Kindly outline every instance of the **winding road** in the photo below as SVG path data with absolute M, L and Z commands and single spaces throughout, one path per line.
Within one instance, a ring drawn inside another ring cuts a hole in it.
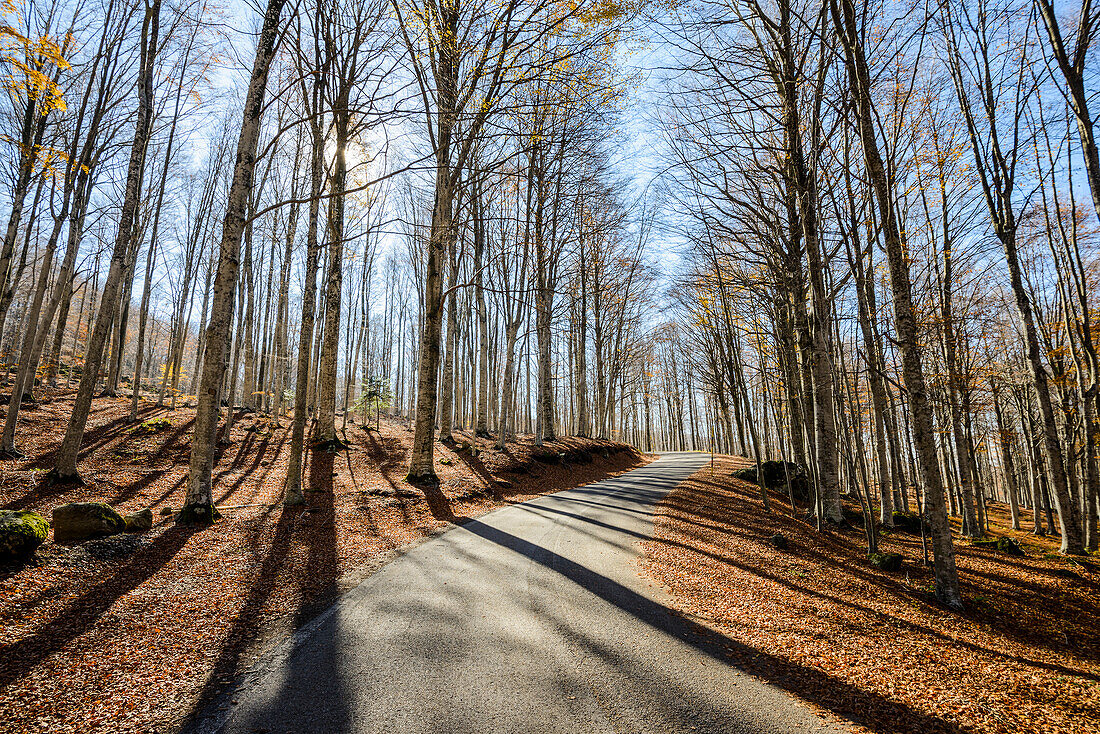
M 725 661 L 720 644 L 670 612 L 667 594 L 637 569 L 638 541 L 650 537 L 656 502 L 709 460 L 707 454 L 670 454 L 621 476 L 504 508 L 462 524 L 419 545 L 382 568 L 251 670 L 235 691 L 193 723 L 192 732 L 273 733 L 528 734 L 628 732 L 822 732 L 834 730 L 788 693 L 746 674 Z

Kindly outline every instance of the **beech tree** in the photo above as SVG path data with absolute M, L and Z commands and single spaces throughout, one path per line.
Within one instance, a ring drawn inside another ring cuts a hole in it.
M 127 267 L 139 198 L 142 187 L 146 151 L 152 125 L 153 109 L 153 78 L 158 46 L 161 7 L 160 0 L 151 0 L 146 3 L 141 29 L 141 47 L 138 86 L 139 103 L 134 136 L 131 145 L 123 204 L 120 212 L 118 229 L 95 323 L 86 348 L 84 367 L 66 434 L 56 455 L 53 475 L 62 482 L 78 479 L 77 460 L 105 346 L 114 318 L 123 277 Z
M 130 421 L 195 414 L 186 505 L 180 521 L 215 520 L 219 450 L 249 431 L 287 430 L 283 502 L 292 507 L 322 489 L 325 454 L 374 438 L 384 415 L 412 433 L 407 476 L 436 500 L 435 443 L 506 450 L 517 438 L 551 446 L 568 434 L 632 442 L 648 450 L 710 449 L 742 455 L 756 465 L 762 510 L 793 512 L 826 534 L 862 515 L 868 555 L 879 553 L 879 528 L 915 522 L 943 604 L 960 607 L 951 518 L 966 542 L 986 534 L 995 503 L 1004 502 L 1014 527 L 1057 535 L 1064 553 L 1081 553 L 1100 544 L 1100 355 L 1095 334 L 1100 201 L 1092 100 L 1097 12 L 1092 4 L 954 2 L 908 5 L 695 0 L 672 8 L 635 4 L 388 0 L 264 5 L 256 33 L 227 27 L 216 7 L 125 0 L 53 1 L 3 7 L 0 41 L 6 230 L 0 246 L 0 378 L 10 389 L 0 450 L 18 460 L 21 411 L 41 393 L 74 401 L 65 436 L 53 455 L 55 480 L 75 480 L 92 412 L 122 394 Z M 624 64 L 641 27 L 677 53 L 647 81 Z M 781 462 L 785 500 L 764 486 L 765 462 Z M 230 72 L 251 58 L 247 84 Z
M 265 9 L 243 113 L 233 174 L 222 231 L 218 262 L 212 291 L 210 319 L 205 329 L 202 378 L 200 382 L 191 454 L 187 496 L 178 518 L 181 522 L 212 522 L 217 516 L 212 492 L 215 434 L 219 414 L 228 340 L 239 267 L 240 244 L 246 224 L 246 206 L 252 184 L 268 77 L 282 28 L 281 16 L 285 0 L 269 0 Z

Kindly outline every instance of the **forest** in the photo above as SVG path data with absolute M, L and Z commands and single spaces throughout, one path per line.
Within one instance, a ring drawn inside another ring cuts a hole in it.
M 0 252 L 0 608 L 0 705 L 92 637 L 108 611 L 187 556 L 190 569 L 242 555 L 236 586 L 254 589 L 236 608 L 218 607 L 220 656 L 196 666 L 193 706 L 244 669 L 275 604 L 294 630 L 347 590 L 352 569 L 450 527 L 478 527 L 477 514 L 586 484 L 682 451 L 708 457 L 713 494 L 740 485 L 758 517 L 789 516 L 799 529 L 762 528 L 775 553 L 805 530 L 811 546 L 846 539 L 852 561 L 888 573 L 907 563 L 927 609 L 968 619 L 985 604 L 967 553 L 1033 556 L 1062 574 L 1065 643 L 1086 661 L 1071 670 L 1096 703 L 1100 638 L 1100 338 L 1100 161 L 1094 121 L 1100 70 L 1100 9 L 1089 0 L 674 0 L 0 0 L 0 215 L 7 215 Z M 8 718 L 13 731 L 80 730 L 76 703 L 55 718 Z M 109 543 L 82 577 L 64 535 Z M 1051 731 L 1094 731 L 1085 703 Z M 140 717 L 127 729 L 116 710 L 95 721 L 115 731 L 151 731 Z M 953 730 L 1008 731 L 980 719 Z M 673 493 L 660 512 L 688 512 Z M 308 542 L 293 533 L 321 517 Z M 903 730 L 847 717 L 872 731 Z

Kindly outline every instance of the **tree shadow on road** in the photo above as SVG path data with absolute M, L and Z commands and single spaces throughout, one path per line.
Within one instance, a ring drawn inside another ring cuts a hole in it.
M 204 726 L 215 719 L 226 698 L 223 690 L 244 672 L 263 643 L 257 645 L 256 636 L 269 616 L 268 604 L 289 575 L 297 575 L 292 568 L 295 563 L 303 563 L 310 573 L 298 577 L 300 602 L 293 611 L 292 628 L 300 628 L 332 604 L 337 592 L 338 558 L 333 476 L 335 454 L 328 451 L 310 451 L 308 455 L 306 503 L 298 507 L 279 506 L 279 515 L 269 549 L 253 578 L 245 603 L 229 630 L 219 656 L 186 723 L 184 731 L 205 731 Z
M 880 732 L 932 732 L 948 734 L 962 734 L 963 729 L 943 719 L 925 714 L 903 704 L 860 689 L 820 671 L 796 664 L 754 648 L 681 616 L 673 610 L 546 548 L 476 520 L 469 520 L 462 525 L 464 529 L 484 539 L 513 551 L 549 568 L 657 630 L 682 640 L 717 661 L 737 667 L 853 723 L 869 727 Z

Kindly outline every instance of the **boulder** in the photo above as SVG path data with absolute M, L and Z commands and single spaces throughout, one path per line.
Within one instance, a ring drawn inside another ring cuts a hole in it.
M 913 512 L 894 511 L 892 514 L 893 523 L 895 528 L 901 531 L 919 534 L 923 525 L 926 531 L 928 528 L 927 524 L 923 519 L 920 514 Z
M 126 527 L 125 518 L 106 503 L 70 503 L 54 508 L 52 512 L 52 523 L 55 541 L 62 542 L 116 534 L 124 531 Z
M 993 539 L 975 540 L 972 544 L 974 547 L 998 552 L 1008 555 L 1018 557 L 1024 557 L 1026 554 L 1019 544 L 1014 538 L 1008 537 L 1001 537 Z
M 779 550 L 787 550 L 789 546 L 788 538 L 781 533 L 777 532 L 768 538 L 768 541 L 771 546 Z
M 766 485 L 770 487 L 780 487 L 785 485 L 788 478 L 793 480 L 799 478 L 803 478 L 807 475 L 804 470 L 799 464 L 791 462 L 775 461 L 764 461 L 761 465 L 761 471 Z
M 562 455 L 545 447 L 544 449 L 536 449 L 531 452 L 531 458 L 542 463 L 558 463 L 562 457 Z
M 124 516 L 125 532 L 134 533 L 146 532 L 152 528 L 153 520 L 153 514 L 150 508 L 134 513 Z
M 806 472 L 798 463 L 769 460 L 761 462 L 760 468 L 764 486 L 768 488 L 786 492 L 788 479 L 793 494 L 800 499 L 804 499 L 809 496 L 809 481 Z M 758 485 L 756 464 L 732 473 L 735 478 Z
M 20 404 L 28 406 L 36 402 L 33 394 L 25 391 Z M 0 405 L 9 405 L 11 401 L 11 394 L 6 394 L 4 395 L 0 395 Z
M 895 572 L 900 571 L 905 557 L 900 554 L 894 553 L 873 553 L 868 556 L 868 559 L 873 566 L 887 572 Z
M 0 563 L 23 561 L 31 556 L 37 548 L 48 537 L 49 524 L 46 518 L 34 512 L 14 510 L 0 510 Z
M 808 477 L 804 475 L 790 477 L 790 483 L 791 493 L 797 498 L 804 501 L 808 499 L 811 493 L 810 489 L 810 485 Z M 780 485 L 779 490 L 785 490 L 785 485 Z
M 842 514 L 843 522 L 854 527 L 864 527 L 865 523 L 865 519 L 863 514 L 862 509 L 848 506 L 842 506 Z
M 141 435 L 152 434 L 172 427 L 172 421 L 165 418 L 155 418 L 136 425 L 128 431 L 133 435 Z

